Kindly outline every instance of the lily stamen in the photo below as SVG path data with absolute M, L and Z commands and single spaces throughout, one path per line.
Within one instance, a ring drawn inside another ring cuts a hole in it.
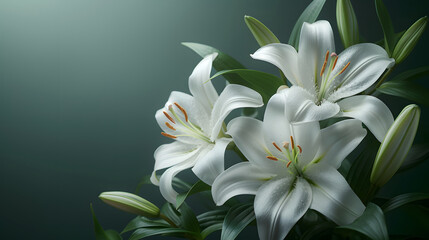
M 331 69 L 331 71 L 334 70 L 335 67 L 338 59 L 338 57 L 334 52 L 333 55 L 334 53 L 336 57 L 334 61 L 333 65 Z M 332 55 L 331 56 L 332 58 Z
M 178 107 L 181 112 L 182 112 L 185 117 L 185 121 L 188 122 L 188 117 L 187 113 L 183 107 L 181 106 L 176 102 L 174 102 L 174 105 Z
M 163 111 L 163 113 L 174 125 L 175 123 L 174 119 L 167 113 L 167 112 Z
M 178 138 L 176 136 L 168 134 L 164 132 L 161 132 L 161 136 L 162 135 L 166 137 L 172 138 L 173 139 Z
M 300 145 L 297 145 L 297 147 L 298 147 L 300 152 L 298 153 L 302 153 L 302 149 Z
M 278 158 L 277 158 L 273 156 L 267 156 L 266 158 L 274 161 L 278 161 Z
M 292 136 L 290 136 L 291 143 L 292 149 L 293 151 L 295 149 L 294 140 Z
M 325 59 L 320 73 L 320 76 L 322 76 L 326 67 L 329 56 L 329 50 L 328 50 L 325 55 Z
M 277 150 L 281 152 L 282 152 L 281 148 L 274 142 L 272 142 L 272 143 Z
M 293 161 L 289 161 L 286 166 L 288 168 L 292 162 Z
M 176 130 L 170 123 L 166 122 L 165 121 L 165 125 L 169 128 L 174 131 Z
M 348 62 L 338 75 L 342 74 L 348 67 L 350 64 L 350 62 Z

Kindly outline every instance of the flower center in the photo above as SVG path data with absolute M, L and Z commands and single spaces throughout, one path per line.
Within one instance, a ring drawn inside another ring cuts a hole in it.
M 299 157 L 299 156 L 302 152 L 302 147 L 299 145 L 295 145 L 295 142 L 293 136 L 290 136 L 290 143 L 285 141 L 286 142 L 283 142 L 282 148 L 277 145 L 276 142 L 272 142 L 273 146 L 277 149 L 280 154 L 280 157 L 275 157 L 271 152 L 267 151 L 267 154 L 269 154 L 266 158 L 270 160 L 276 161 L 280 161 L 285 163 L 287 168 L 289 168 L 292 164 L 293 170 L 301 176 L 301 172 L 298 167 Z
M 338 55 L 334 52 L 333 51 L 330 55 L 329 49 L 325 55 L 325 59 L 321 69 L 320 72 L 321 81 L 320 88 L 317 83 L 316 86 L 318 91 L 318 95 L 317 104 L 321 104 L 322 100 L 325 98 L 326 94 L 327 91 L 332 82 L 348 68 L 350 64 L 350 62 L 349 62 L 343 67 L 341 71 L 336 74 L 332 76 L 331 75 L 332 72 L 335 68 L 337 63 L 338 57 Z M 330 62 L 328 67 L 327 68 L 328 61 Z M 338 88 L 339 86 L 335 87 Z
M 169 121 L 164 124 L 170 129 L 177 132 L 179 134 L 172 135 L 161 131 L 161 135 L 174 139 L 180 136 L 184 136 L 193 137 L 211 143 L 210 138 L 206 136 L 199 126 L 192 123 L 189 118 L 187 111 L 180 105 L 176 102 L 173 104 L 169 105 L 168 108 L 169 113 L 163 110 L 163 113 Z M 178 109 L 182 116 L 181 118 L 176 111 Z

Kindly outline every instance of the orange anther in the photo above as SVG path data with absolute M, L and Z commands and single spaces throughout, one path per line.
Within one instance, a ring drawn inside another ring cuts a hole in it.
M 287 168 L 290 166 L 291 162 L 292 161 L 289 161 L 286 166 L 287 166 Z
M 337 55 L 335 59 L 331 70 L 333 70 L 335 68 L 338 58 L 338 57 Z
M 272 142 L 272 143 L 276 149 L 280 151 L 281 153 L 282 151 L 280 147 L 279 149 L 279 146 L 274 142 Z
M 164 114 L 174 125 L 175 123 L 174 119 L 167 113 L 167 112 L 163 111 Z
M 299 149 L 300 153 L 302 153 L 302 149 L 300 145 L 297 145 L 297 146 Z
M 174 139 L 178 137 L 171 135 L 164 132 L 161 132 L 161 136 L 162 135 L 166 137 L 168 137 Z
M 292 148 L 292 150 L 295 148 L 294 141 L 293 137 L 291 136 L 290 136 Z
M 324 62 L 320 73 L 320 76 L 322 76 L 326 67 L 329 56 L 329 49 L 326 53 Z
M 276 157 L 272 156 L 267 156 L 266 158 L 274 161 L 278 161 L 278 159 Z
M 180 106 L 180 105 L 176 102 L 173 104 L 178 107 L 185 117 L 185 121 L 188 122 L 188 117 L 187 113 L 184 108 Z
M 169 124 L 171 123 L 165 122 L 165 125 L 169 128 L 173 130 L 177 130 L 171 125 Z
M 350 64 L 350 63 L 349 61 L 341 71 L 339 74 L 341 74 L 347 69 Z

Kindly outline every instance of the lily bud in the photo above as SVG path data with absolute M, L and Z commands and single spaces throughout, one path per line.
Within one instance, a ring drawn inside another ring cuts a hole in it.
M 427 23 L 427 16 L 425 16 L 416 21 L 402 36 L 394 49 L 392 56 L 396 61 L 396 63 L 400 63 L 401 62 L 409 55 L 420 38 L 426 27 Z
M 337 23 L 342 42 L 345 48 L 347 48 L 355 44 L 359 43 L 359 36 L 358 25 L 356 17 L 352 6 L 350 0 L 337 0 L 336 12 Z
M 130 193 L 124 192 L 104 192 L 99 195 L 100 199 L 109 205 L 124 211 L 135 214 L 147 217 L 152 217 L 150 218 L 158 217 L 160 213 L 160 209 L 156 206 L 150 202 L 136 195 Z
M 246 24 L 256 40 L 261 47 L 271 43 L 277 43 L 281 42 L 278 39 L 266 26 L 256 19 L 250 16 L 245 16 L 244 19 Z
M 379 187 L 383 186 L 395 174 L 402 164 L 412 145 L 418 127 L 420 115 L 420 109 L 415 103 L 407 106 L 403 109 L 390 128 L 382 142 L 376 156 L 370 179 L 371 183 Z

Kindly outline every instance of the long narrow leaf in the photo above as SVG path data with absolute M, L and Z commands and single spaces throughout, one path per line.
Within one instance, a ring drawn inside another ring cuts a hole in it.
M 179 209 L 187 197 L 192 195 L 203 191 L 207 191 L 211 189 L 211 187 L 202 181 L 200 180 L 192 186 L 188 192 L 180 194 L 176 197 L 176 209 Z
M 359 218 L 349 225 L 337 227 L 338 230 L 342 231 L 346 230 L 350 230 L 358 232 L 372 239 L 381 240 L 388 240 L 389 238 L 385 222 L 383 211 L 376 205 L 372 203 L 369 203 L 365 211 Z
M 146 237 L 158 235 L 164 235 L 180 237 L 190 236 L 194 236 L 196 238 L 194 239 L 199 239 L 199 235 L 187 230 L 176 228 L 141 228 L 139 229 L 138 229 L 130 236 L 129 240 L 139 240 Z
M 398 76 L 393 77 L 391 81 L 395 82 L 398 81 L 413 81 L 422 77 L 429 75 L 429 66 L 425 66 L 423 67 L 422 67 L 406 71 L 397 75 Z
M 122 237 L 116 231 L 112 230 L 104 230 L 98 221 L 98 220 L 95 215 L 92 205 L 91 203 L 90 208 L 92 214 L 94 227 L 95 239 L 98 240 L 122 240 Z
M 385 213 L 410 203 L 421 200 L 428 200 L 429 198 L 429 193 L 407 193 L 395 197 L 389 200 L 385 203 L 383 204 L 382 208 L 384 212 Z
M 186 203 L 183 203 L 179 210 L 181 215 L 181 226 L 182 228 L 193 232 L 198 233 L 200 232 L 200 227 L 197 219 L 193 211 L 188 206 Z
M 395 37 L 393 25 L 389 14 L 382 0 L 375 0 L 375 5 L 380 24 L 381 24 L 383 30 L 384 36 L 384 40 L 385 44 L 384 45 L 386 50 L 390 57 L 393 51 L 395 42 L 394 37 Z
M 221 75 L 225 76 L 227 78 L 230 74 L 234 74 L 240 76 L 240 80 L 236 79 L 229 82 L 231 83 L 243 85 L 248 87 L 260 93 L 263 99 L 264 103 L 268 102 L 269 98 L 276 93 L 277 89 L 283 84 L 284 84 L 283 80 L 282 80 L 274 75 L 262 72 L 256 70 L 242 69 L 236 69 L 234 70 L 226 70 L 218 72 L 212 76 L 212 80 L 213 79 Z
M 429 143 L 422 143 L 418 144 L 415 144 L 412 146 L 399 170 L 397 171 L 400 172 L 405 171 L 414 167 L 418 165 L 428 159 L 429 159 Z
M 313 23 L 317 18 L 324 5 L 326 0 L 313 0 L 307 7 L 300 16 L 297 21 L 294 27 L 290 36 L 289 41 L 288 43 L 298 49 L 299 45 L 299 41 L 301 29 L 304 22 Z
M 138 229 L 139 228 L 148 228 L 155 227 L 165 228 L 172 227 L 163 220 L 159 220 L 149 219 L 148 218 L 139 216 L 130 221 L 121 233 L 121 234 Z
M 423 105 L 429 106 L 429 89 L 419 84 L 413 82 L 405 81 L 390 81 L 383 84 L 376 90 L 384 94 L 400 97 L 404 98 Z
M 248 204 L 238 205 L 231 208 L 227 214 L 224 221 L 222 229 L 221 238 L 223 240 L 234 240 L 243 229 L 254 220 L 255 220 L 255 216 L 253 207 L 253 203 Z
M 251 32 L 255 39 L 261 47 L 271 43 L 280 43 L 280 42 L 277 37 L 273 34 L 271 30 L 270 30 L 262 23 L 258 20 L 250 16 L 245 16 L 244 18 L 247 26 Z

